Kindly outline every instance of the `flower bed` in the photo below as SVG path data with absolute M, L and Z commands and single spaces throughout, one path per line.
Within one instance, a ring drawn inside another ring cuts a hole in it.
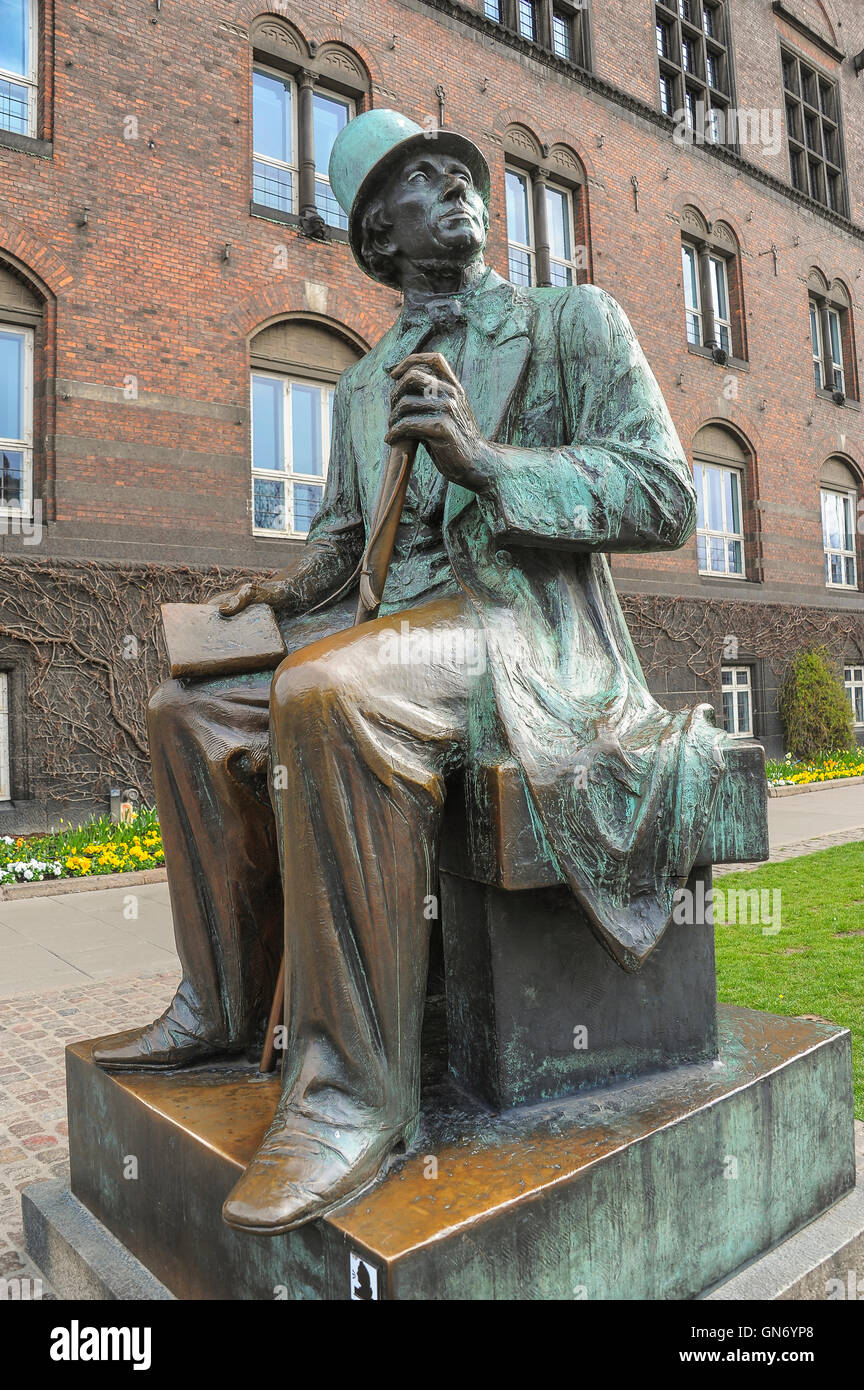
M 78 878 L 160 867 L 164 862 L 161 832 L 155 810 L 144 808 L 128 823 L 118 824 L 105 817 L 94 819 L 82 826 L 66 828 L 49 834 L 24 838 L 0 837 L 0 885 L 73 877 Z
M 857 776 L 864 776 L 864 747 L 832 754 L 828 757 L 808 762 L 792 760 L 789 754 L 784 761 L 767 760 L 766 769 L 769 782 L 775 786 L 802 785 L 831 781 Z

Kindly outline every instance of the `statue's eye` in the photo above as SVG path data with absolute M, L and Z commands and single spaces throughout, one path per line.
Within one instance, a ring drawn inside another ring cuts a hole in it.
M 422 181 L 428 183 L 428 176 L 421 170 L 417 170 L 409 175 L 408 182 Z

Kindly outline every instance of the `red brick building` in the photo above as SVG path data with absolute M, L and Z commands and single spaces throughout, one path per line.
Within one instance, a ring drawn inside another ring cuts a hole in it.
M 852 0 L 468 0 L 306 0 L 211 0 L 125 0 L 87 7 L 58 0 L 0 0 L 0 813 L 0 829 L 38 826 L 72 801 L 105 807 L 111 783 L 147 787 L 142 699 L 160 672 L 157 601 L 223 587 L 237 570 L 274 570 L 302 542 L 326 466 L 329 396 L 339 372 L 387 328 L 400 302 L 355 267 L 325 175 L 329 145 L 342 122 L 371 105 L 393 105 L 429 127 L 445 122 L 472 136 L 487 154 L 494 182 L 488 259 L 504 275 L 543 284 L 589 279 L 616 295 L 633 321 L 692 460 L 702 503 L 698 536 L 674 555 L 615 557 L 614 574 L 653 688 L 670 705 L 712 699 L 734 733 L 754 733 L 779 753 L 776 685 L 793 650 L 826 641 L 842 664 L 859 723 L 864 725 L 864 613 L 860 516 L 864 465 L 860 395 L 864 246 L 864 7 Z

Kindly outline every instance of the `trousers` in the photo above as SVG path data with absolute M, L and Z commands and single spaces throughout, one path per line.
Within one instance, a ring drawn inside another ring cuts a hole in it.
M 369 1109 L 396 1124 L 418 1103 L 419 1049 L 431 923 L 437 915 L 437 856 L 447 778 L 466 762 L 471 703 L 485 680 L 485 656 L 478 617 L 466 599 L 449 595 L 347 630 L 347 607 L 286 626 L 289 654 L 276 672 L 205 682 L 168 681 L 155 692 L 149 707 L 151 754 L 182 977 L 170 1014 L 185 1030 L 233 1048 L 260 1045 L 283 944 L 286 958 L 283 1093 L 309 1117 L 357 1116 Z

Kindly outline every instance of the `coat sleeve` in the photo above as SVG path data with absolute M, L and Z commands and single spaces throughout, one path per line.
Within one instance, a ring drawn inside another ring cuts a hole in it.
M 353 385 L 353 368 L 349 368 L 340 378 L 336 388 L 333 409 L 330 455 L 322 504 L 313 521 L 303 551 L 281 574 L 292 583 L 297 599 L 295 611 L 301 612 L 335 594 L 351 575 L 363 553 L 365 534 L 360 502 L 355 456 L 351 441 L 349 417 Z
M 477 495 L 481 511 L 494 536 L 508 543 L 607 551 L 673 549 L 682 546 L 694 531 L 697 501 L 689 466 L 659 387 L 624 312 L 612 297 L 593 286 L 580 286 L 564 294 L 557 320 L 557 408 L 563 412 L 565 446 L 536 448 L 495 444 L 489 489 Z

